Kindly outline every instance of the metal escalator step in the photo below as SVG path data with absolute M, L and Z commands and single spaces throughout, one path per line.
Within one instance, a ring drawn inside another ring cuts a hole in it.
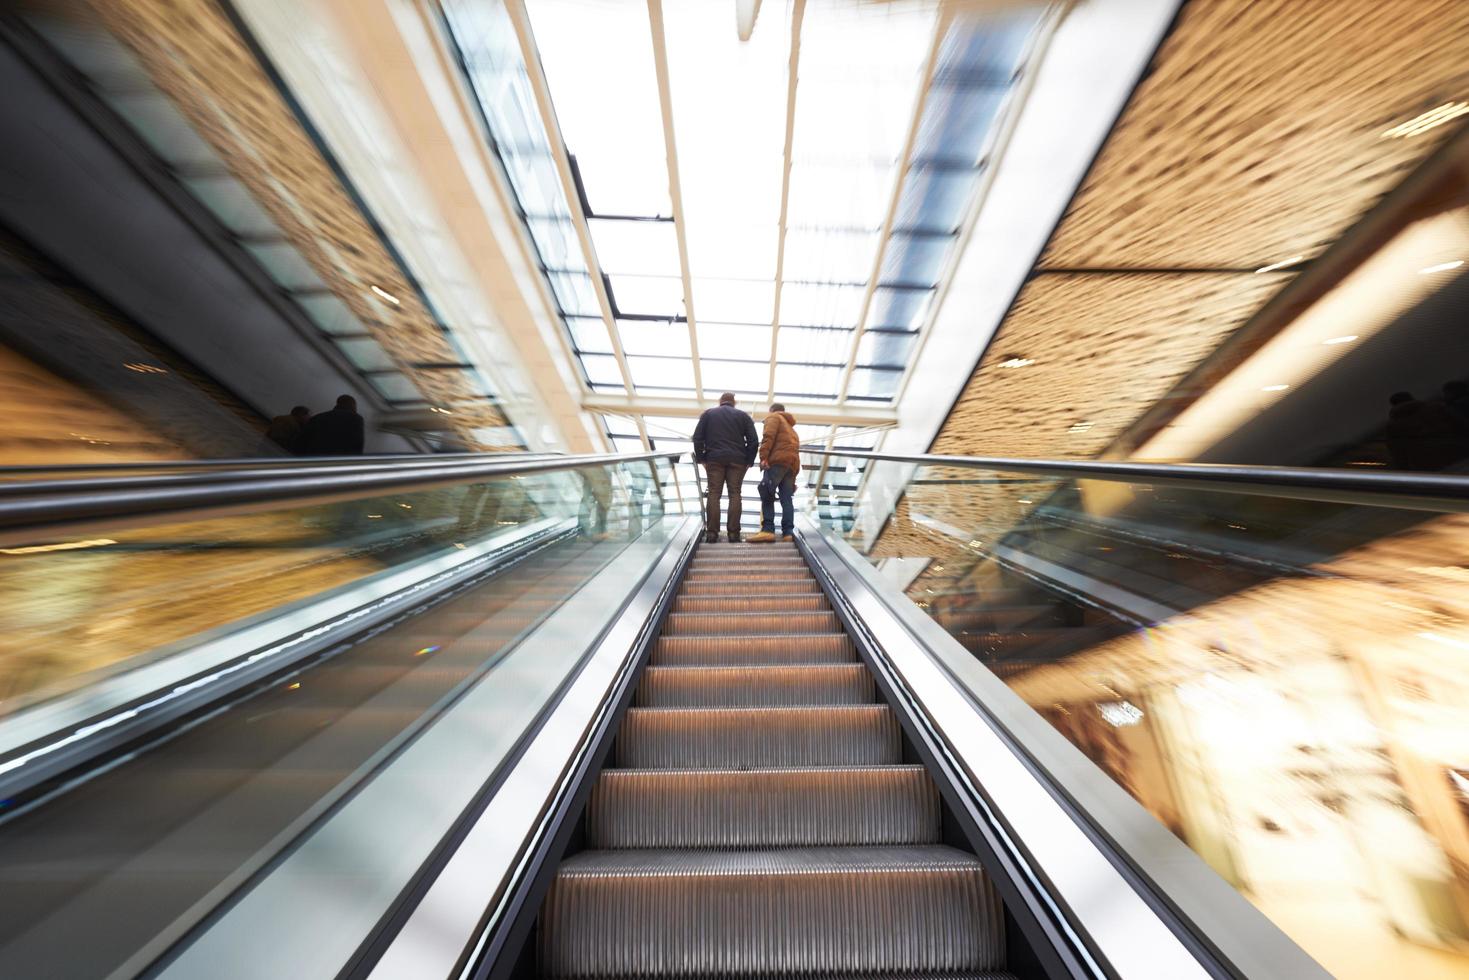
M 659 636 L 655 642 L 649 662 L 658 666 L 735 666 L 739 665 L 849 663 L 857 660 L 856 647 L 846 633 L 833 632 L 821 634 L 724 636 Z
M 1000 902 L 974 856 L 943 846 L 817 848 L 753 851 L 610 850 L 581 852 L 561 864 L 543 907 L 538 953 L 542 975 L 558 978 L 605 977 L 794 975 L 959 973 L 996 969 L 1004 964 L 1004 928 Z
M 733 635 L 837 632 L 843 627 L 833 611 L 820 612 L 802 612 L 682 613 L 670 613 L 666 619 L 663 630 L 666 635 Z
M 711 596 L 715 595 L 732 596 L 741 596 L 757 592 L 801 593 L 822 593 L 821 587 L 816 579 L 808 574 L 800 578 L 785 577 L 761 579 L 757 584 L 742 580 L 733 581 L 720 578 L 702 578 L 694 580 L 685 579 L 680 594 L 691 596 Z
M 813 577 L 807 568 L 795 566 L 764 567 L 751 565 L 735 567 L 691 567 L 685 577 L 685 581 L 726 581 L 757 582 L 768 579 L 784 578 L 797 579 Z
M 790 595 L 768 594 L 753 594 L 741 596 L 697 596 L 681 595 L 675 598 L 673 612 L 735 612 L 747 610 L 752 611 L 822 611 L 830 609 L 829 602 L 823 593 Z
M 635 705 L 648 707 L 764 707 L 845 704 L 872 704 L 876 699 L 875 682 L 863 663 L 821 665 L 703 666 L 681 667 L 651 666 L 645 670 L 635 696 Z
M 921 765 L 862 768 L 765 770 L 756 772 L 605 770 L 595 785 L 587 807 L 587 835 L 589 848 L 712 848 L 916 844 L 940 841 L 940 809 L 937 788 Z
M 697 556 L 692 559 L 691 567 L 738 567 L 746 565 L 761 565 L 806 567 L 806 561 L 796 553 L 779 557 L 760 555 L 742 556 L 721 556 L 707 557 Z
M 793 707 L 852 704 L 868 706 L 877 702 L 875 683 L 864 665 L 854 659 L 819 662 L 736 663 L 726 664 L 656 662 L 646 669 L 635 692 L 633 704 L 639 707 Z
M 899 726 L 890 708 L 884 705 L 785 708 L 630 708 L 626 713 L 615 744 L 618 768 L 658 769 L 744 769 L 898 764 L 902 750 Z

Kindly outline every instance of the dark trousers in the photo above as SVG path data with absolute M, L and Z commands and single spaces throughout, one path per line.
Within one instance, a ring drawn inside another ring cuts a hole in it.
M 793 535 L 794 519 L 793 493 L 795 486 L 795 475 L 788 468 L 781 466 L 771 466 L 766 470 L 758 487 L 762 503 L 762 531 L 774 533 L 774 512 L 775 502 L 778 496 L 782 509 L 781 536 Z
M 748 466 L 741 464 L 706 462 L 707 488 L 706 533 L 717 534 L 720 528 L 721 499 L 725 488 L 729 491 L 728 532 L 736 535 L 740 530 L 741 508 L 741 486 Z

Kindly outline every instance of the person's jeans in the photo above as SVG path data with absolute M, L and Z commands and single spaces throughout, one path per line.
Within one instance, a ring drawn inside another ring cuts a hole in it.
M 747 466 L 740 464 L 705 462 L 707 488 L 706 533 L 717 535 L 720 529 L 721 498 L 725 488 L 729 491 L 728 530 L 731 535 L 740 532 L 741 506 L 741 488 Z
M 766 470 L 758 487 L 762 503 L 762 531 L 774 533 L 774 505 L 778 495 L 782 509 L 781 536 L 793 535 L 794 521 L 793 493 L 795 486 L 795 476 L 788 468 L 781 466 L 771 466 Z

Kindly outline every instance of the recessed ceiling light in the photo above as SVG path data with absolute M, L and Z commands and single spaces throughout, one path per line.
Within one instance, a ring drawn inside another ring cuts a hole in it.
M 1070 426 L 1068 431 L 1072 433 L 1078 433 L 1085 432 L 1092 428 L 1094 423 L 1090 421 L 1078 421 Z
M 399 299 L 376 285 L 371 285 L 370 288 L 375 294 L 394 305 L 400 305 Z
M 1464 260 L 1455 260 L 1434 265 L 1418 270 L 1420 275 L 1426 275 L 1456 269 L 1464 265 Z
M 1294 265 L 1304 260 L 1305 255 L 1297 255 L 1286 259 L 1254 270 L 1256 274 L 1271 272 Z
M 1456 101 L 1442 104 L 1382 133 L 1380 138 L 1406 138 L 1422 134 L 1469 112 L 1469 102 Z
M 1358 335 L 1345 335 L 1328 339 L 1322 342 L 1325 345 L 1336 345 L 1350 342 L 1358 339 Z
M 1260 390 L 1267 392 L 1283 391 L 1291 387 L 1287 384 L 1277 384 L 1275 385 L 1265 386 Z
M 1026 367 L 1035 364 L 1034 360 L 1018 355 L 1013 354 L 1004 356 L 997 366 L 1001 368 L 1013 369 Z

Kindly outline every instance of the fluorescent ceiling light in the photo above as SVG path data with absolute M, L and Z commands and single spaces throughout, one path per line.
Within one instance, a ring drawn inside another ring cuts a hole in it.
M 1297 255 L 1290 258 L 1254 270 L 1256 274 L 1271 272 L 1294 265 L 1304 260 L 1305 255 Z
M 1419 275 L 1427 275 L 1450 270 L 1456 269 L 1464 265 L 1464 260 L 1458 260 L 1432 265 L 1418 270 Z
M 996 367 L 1007 369 L 1017 369 L 1033 365 L 1035 360 L 1013 355 L 1007 357 L 998 363 Z
M 1382 133 L 1380 138 L 1406 138 L 1422 134 L 1469 112 L 1469 103 L 1456 101 L 1440 105 Z
M 399 299 L 384 290 L 375 284 L 370 286 L 371 291 L 383 299 L 394 305 L 400 305 Z
M 1323 345 L 1334 345 L 1351 342 L 1359 338 L 1357 334 L 1334 337 L 1323 341 Z

